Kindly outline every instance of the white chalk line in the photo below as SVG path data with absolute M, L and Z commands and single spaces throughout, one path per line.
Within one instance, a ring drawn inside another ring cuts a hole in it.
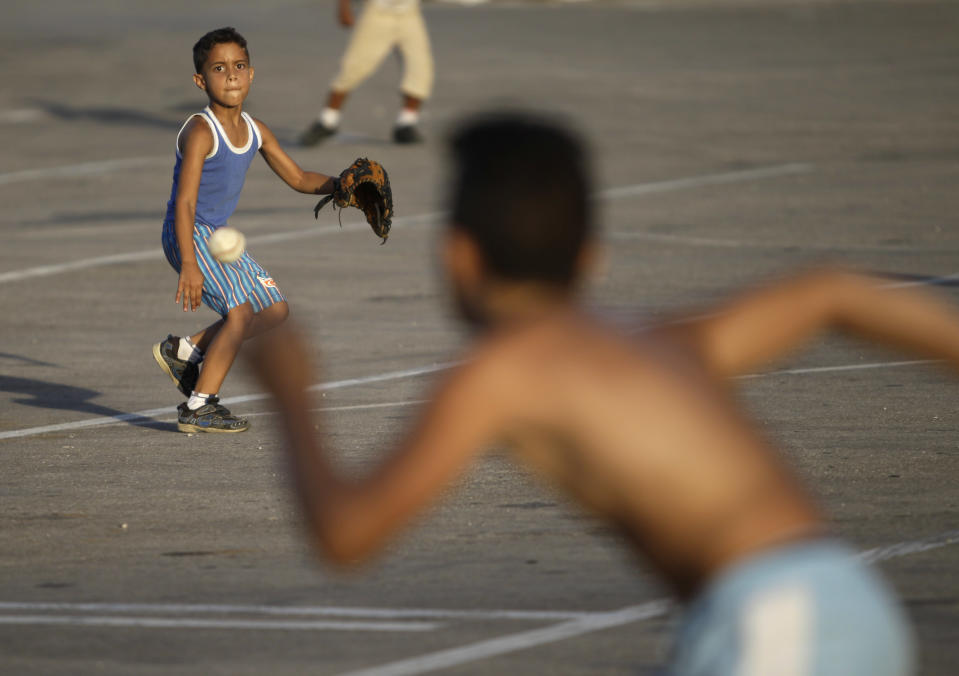
M 33 436 L 52 432 L 69 431 L 148 419 L 170 413 L 170 406 L 110 416 L 106 416 L 77 421 L 0 432 L 0 440 Z M 935 360 L 908 360 L 904 361 L 862 363 L 832 366 L 789 369 L 737 376 L 737 379 L 763 378 L 787 375 L 800 375 L 936 364 Z M 450 369 L 459 362 L 447 362 L 386 373 L 319 384 L 309 388 L 314 391 L 323 391 L 425 375 Z M 353 405 L 340 407 L 320 408 L 314 410 L 357 410 L 369 408 L 408 405 L 424 403 L 424 400 L 417 399 L 408 401 Z M 267 393 L 254 393 L 220 400 L 224 405 L 264 400 L 271 396 Z M 273 414 L 271 412 L 255 412 L 243 415 L 248 417 Z
M 101 426 L 150 418 L 170 412 L 168 406 L 136 412 L 63 423 L 0 432 L 0 440 L 11 438 L 22 438 L 39 434 Z M 922 365 L 938 363 L 932 360 L 908 360 L 904 361 L 863 363 L 845 365 L 788 369 L 738 376 L 738 380 L 788 375 L 797 375 Z M 409 369 L 315 385 L 311 390 L 320 391 L 418 376 L 446 370 L 454 366 L 456 362 L 448 362 Z M 928 280 L 893 283 L 884 286 L 894 288 L 922 285 L 931 285 L 959 277 L 959 272 Z M 270 396 L 265 393 L 252 393 L 222 400 L 224 404 L 244 403 L 266 399 Z M 407 402 L 395 402 L 383 404 L 369 404 L 316 410 L 346 410 L 415 403 L 423 403 L 420 399 Z M 256 412 L 245 415 L 250 416 L 269 415 L 269 412 Z
M 166 406 L 110 416 L 104 416 L 82 420 L 0 432 L 0 440 L 29 437 L 47 433 L 76 430 L 147 419 L 157 422 L 155 416 L 170 414 L 171 406 Z M 385 373 L 318 384 L 309 389 L 315 391 L 322 391 L 426 375 L 450 369 L 459 362 L 446 362 Z M 787 375 L 798 375 L 936 364 L 934 360 L 910 360 L 906 361 L 864 363 L 831 366 L 788 369 L 738 376 L 738 379 L 766 378 Z M 315 410 L 343 410 L 394 406 L 424 403 L 419 399 L 409 401 L 354 405 L 327 409 L 323 408 Z M 253 393 L 220 400 L 225 405 L 264 400 L 271 396 L 267 393 Z M 253 412 L 244 416 L 267 415 L 271 412 Z
M 20 124 L 32 122 L 46 118 L 48 116 L 47 112 L 40 109 L 25 108 L 19 109 L 7 109 L 0 112 L 0 124 Z
M 671 180 L 638 184 L 604 190 L 596 194 L 600 199 L 616 199 L 693 188 L 710 185 L 761 179 L 812 171 L 813 165 L 793 163 L 747 170 L 717 173 Z M 136 262 L 163 258 L 160 248 L 152 249 L 46 265 L 0 273 L 0 283 L 8 283 L 108 265 Z M 109 171 L 125 167 L 124 163 L 152 161 L 156 158 L 132 158 L 128 160 L 120 160 L 25 172 L 14 172 L 15 175 L 46 176 L 35 172 L 69 172 L 65 175 L 82 175 L 86 172 Z M 341 228 L 332 225 L 300 230 L 268 234 L 247 238 L 249 244 L 262 244 L 286 241 L 338 232 Z M 446 212 L 435 212 L 394 219 L 394 227 L 437 220 L 445 216 Z M 365 222 L 351 221 L 342 225 L 343 230 L 365 229 L 369 227 Z M 0 174 L 0 185 L 5 177 L 13 174 Z
M 138 251 L 83 259 L 62 263 L 39 266 L 4 273 L 0 273 L 0 283 L 14 282 L 39 277 L 51 276 L 74 271 L 112 265 L 166 259 L 160 247 Z M 248 244 L 264 244 L 322 236 L 347 231 L 367 230 L 369 226 L 366 222 L 349 221 L 339 225 L 324 225 L 298 230 L 247 237 Z M 393 219 L 392 227 L 402 227 L 431 222 L 444 214 L 437 212 Z
M 904 288 L 918 286 L 935 285 L 959 279 L 959 272 L 930 279 L 923 279 L 899 282 L 893 282 L 883 285 L 883 288 Z
M 768 372 L 736 376 L 735 379 L 750 379 L 789 375 L 805 375 L 821 373 L 838 372 L 936 364 L 941 362 L 933 360 L 905 360 L 890 362 L 871 362 L 832 366 L 783 369 Z M 429 399 L 413 399 L 409 400 L 386 402 L 322 407 L 311 409 L 311 412 L 333 412 L 409 406 L 427 404 Z M 277 411 L 261 411 L 242 414 L 245 418 L 276 415 Z M 269 395 L 255 394 L 223 401 L 231 403 L 239 399 L 250 400 L 245 397 L 252 397 L 258 399 L 264 398 Z M 449 363 L 437 368 L 438 371 L 453 367 L 455 363 Z M 346 381 L 339 381 L 338 386 L 342 387 Z M 312 389 L 325 389 L 322 385 Z
M 0 439 L 21 438 L 40 434 L 96 427 L 110 424 L 150 419 L 158 415 L 169 414 L 171 406 L 160 407 L 131 413 L 100 417 L 77 421 L 0 432 Z M 408 369 L 318 384 L 309 389 L 316 391 L 323 391 L 419 376 L 445 370 L 451 367 L 452 363 L 439 363 Z M 221 400 L 223 404 L 242 403 L 267 399 L 270 395 L 266 393 L 254 393 Z
M 512 634 L 352 672 L 348 676 L 394 676 L 423 673 L 562 640 L 588 633 L 665 615 L 674 606 L 670 599 L 659 599 L 611 611 L 410 608 L 347 607 L 339 606 L 277 606 L 257 604 L 214 604 L 66 602 L 0 602 L 0 610 L 15 614 L 0 615 L 0 625 L 53 625 L 155 628 L 238 629 L 242 630 L 379 631 L 389 632 L 434 631 L 444 626 L 435 620 L 486 621 L 493 620 L 524 621 L 562 621 L 555 625 Z M 863 551 L 858 555 L 870 564 L 959 543 L 959 529 L 920 540 L 903 542 Z M 354 621 L 197 618 L 197 615 L 234 615 L 238 614 L 273 617 L 350 618 Z M 140 613 L 136 616 L 104 615 L 100 613 Z M 358 618 L 375 618 L 375 621 L 356 621 Z M 415 622 L 410 620 L 434 620 L 430 622 Z M 178 617 L 156 617 L 171 614 Z
M 362 410 L 368 410 L 384 408 L 390 408 L 420 405 L 427 403 L 429 399 L 415 399 L 411 400 L 365 404 L 360 404 L 322 407 L 310 409 L 310 412 L 336 412 Z M 276 411 L 258 411 L 260 412 L 243 413 L 243 418 L 277 415 Z M 174 417 L 169 420 L 175 420 Z
M 704 238 L 693 236 L 674 235 L 657 233 L 631 231 L 629 232 L 611 232 L 606 235 L 609 239 L 618 240 L 632 240 L 636 239 L 657 242 L 674 243 L 689 246 L 698 246 L 739 249 L 744 247 L 755 246 L 766 247 L 755 243 L 748 243 L 736 240 L 727 240 Z
M 171 164 L 173 159 L 172 154 L 162 156 L 147 156 L 88 162 L 84 163 L 0 173 L 0 185 L 5 185 L 34 180 L 43 180 L 53 178 L 73 178 L 97 175 L 157 164 L 164 162 Z
M 110 255 L 77 260 L 69 262 L 39 266 L 4 273 L 0 273 L 0 283 L 20 281 L 32 278 L 55 275 L 73 271 L 109 265 L 136 262 L 147 260 L 163 258 L 163 253 L 158 248 L 150 250 Z
M 738 375 L 735 379 L 751 379 L 772 377 L 786 375 L 806 375 L 811 374 L 887 368 L 893 368 L 941 363 L 934 360 L 907 360 L 903 361 L 881 362 L 872 362 L 820 367 L 811 367 L 777 370 L 764 373 Z
M 174 603 L 154 604 L 145 603 L 55 602 L 0 602 L 0 611 L 62 612 L 79 613 L 138 613 L 152 615 L 256 615 L 294 617 L 376 618 L 382 620 L 419 619 L 444 620 L 452 619 L 478 621 L 497 620 L 526 621 L 550 621 L 580 619 L 607 612 L 601 611 L 482 609 L 399 608 L 324 606 L 281 606 L 246 604 L 178 604 Z
M 22 438 L 50 432 L 63 431 L 121 423 L 162 415 L 169 412 L 169 406 L 113 416 L 107 416 L 78 421 L 0 432 L 0 440 L 11 438 Z M 796 375 L 887 368 L 932 364 L 937 362 L 930 360 L 907 360 L 905 361 L 862 363 L 845 365 L 788 369 L 738 376 L 738 380 L 788 375 Z M 456 362 L 447 362 L 380 374 L 319 384 L 312 387 L 313 391 L 322 391 L 418 376 L 446 370 L 454 366 Z M 934 279 L 883 285 L 890 288 L 934 284 L 959 277 L 958 272 Z M 222 400 L 224 404 L 232 404 L 263 400 L 270 396 L 266 393 L 252 393 Z M 375 407 L 380 404 L 355 405 L 355 409 Z M 257 412 L 246 415 L 254 416 L 270 414 L 268 412 Z M 422 403 L 420 399 L 415 401 L 404 403 Z
M 405 676 L 433 671 L 567 639 L 589 633 L 638 621 L 650 619 L 666 614 L 673 604 L 667 600 L 660 600 L 572 620 L 548 627 L 516 633 L 389 663 L 346 673 L 340 676 Z
M 805 163 L 791 163 L 787 164 L 724 172 L 659 181 L 650 182 L 621 187 L 606 189 L 600 192 L 599 196 L 605 199 L 615 199 L 701 187 L 712 185 L 718 185 L 797 174 L 809 173 L 814 170 L 814 165 Z
M 571 620 L 549 627 L 521 632 L 379 665 L 341 674 L 338 676 L 411 676 L 460 665 L 579 636 L 588 633 L 644 620 L 654 619 L 666 615 L 674 606 L 669 599 L 661 599 L 639 605 L 627 607 L 614 611 Z M 918 541 L 900 543 L 863 552 L 858 556 L 871 563 L 947 546 L 959 542 L 959 530 L 955 530 Z
M 887 245 L 821 244 L 808 242 L 798 243 L 782 243 L 754 240 L 738 240 L 707 238 L 703 237 L 639 231 L 616 231 L 604 235 L 611 240 L 640 240 L 685 246 L 740 249 L 818 251 L 841 253 L 950 253 L 956 250 L 927 246 Z
M 860 558 L 869 563 L 874 563 L 930 550 L 954 544 L 959 543 L 959 529 L 949 531 L 924 539 L 916 541 L 908 541 L 866 550 L 859 554 Z
M 422 632 L 436 630 L 439 624 L 426 622 L 357 622 L 335 621 L 285 621 L 275 620 L 265 621 L 232 619 L 228 620 L 189 618 L 169 618 L 101 616 L 41 615 L 0 615 L 0 625 L 52 625 L 129 627 L 133 628 L 222 629 L 302 631 L 363 631 L 386 632 Z

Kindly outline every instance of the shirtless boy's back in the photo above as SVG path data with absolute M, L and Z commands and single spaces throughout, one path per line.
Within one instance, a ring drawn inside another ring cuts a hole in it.
M 337 476 L 327 462 L 310 416 L 308 350 L 294 331 L 281 332 L 262 345 L 254 364 L 281 404 L 298 489 L 313 536 L 330 559 L 348 564 L 368 556 L 454 479 L 478 453 L 496 441 L 508 442 L 520 459 L 626 533 L 688 605 L 671 669 L 674 674 L 816 674 L 888 676 L 912 673 L 911 642 L 899 609 L 881 579 L 833 536 L 799 484 L 729 395 L 730 378 L 766 364 L 825 329 L 835 328 L 959 366 L 959 314 L 936 298 L 916 290 L 888 288 L 876 279 L 837 270 L 810 271 L 745 294 L 719 308 L 633 335 L 612 327 L 575 306 L 574 285 L 592 257 L 588 177 L 579 143 L 563 130 L 535 120 L 507 115 L 483 118 L 464 127 L 454 140 L 455 176 L 451 224 L 442 249 L 448 277 L 462 315 L 481 331 L 466 358 L 441 384 L 413 428 L 374 473 L 356 483 Z
M 748 553 L 802 537 L 822 536 L 824 527 L 814 507 L 768 447 L 731 402 L 723 384 L 710 377 L 692 354 L 659 336 L 626 337 L 573 309 L 509 333 L 480 352 L 473 369 L 502 373 L 502 382 L 487 385 L 496 393 L 477 415 L 495 415 L 489 426 L 507 428 L 508 440 L 524 461 L 600 515 L 616 522 L 642 552 L 654 561 L 680 595 L 690 595 L 720 569 Z

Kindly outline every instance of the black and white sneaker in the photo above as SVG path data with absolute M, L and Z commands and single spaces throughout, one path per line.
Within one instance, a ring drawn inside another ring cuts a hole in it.
M 207 403 L 195 410 L 190 410 L 185 402 L 178 406 L 178 431 L 185 432 L 236 433 L 247 431 L 249 427 L 248 421 L 235 416 L 225 407 L 219 404 L 219 400 L 217 396 L 212 396 L 207 399 Z
M 423 138 L 419 131 L 415 125 L 396 125 L 393 131 L 393 139 L 395 143 L 402 144 L 413 144 L 422 142 Z
M 313 146 L 334 135 L 337 133 L 337 128 L 328 127 L 319 121 L 315 121 L 309 128 L 302 133 L 299 139 L 300 145 L 308 147 Z
M 198 364 L 177 358 L 180 338 L 168 334 L 167 339 L 153 346 L 153 355 L 160 368 L 170 377 L 181 393 L 189 397 L 195 388 L 199 373 Z

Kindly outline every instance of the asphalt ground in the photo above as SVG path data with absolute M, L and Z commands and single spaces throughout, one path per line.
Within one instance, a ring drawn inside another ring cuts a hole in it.
M 344 471 L 364 472 L 382 457 L 466 337 L 450 311 L 433 253 L 444 207 L 444 135 L 463 114 L 503 105 L 548 111 L 574 123 L 591 142 L 607 253 L 605 271 L 589 284 L 587 301 L 616 316 L 639 317 L 706 305 L 735 289 L 813 262 L 831 260 L 915 279 L 937 279 L 940 292 L 957 303 L 959 180 L 959 5 L 952 3 L 857 3 L 731 7 L 626 5 L 427 7 L 437 66 L 436 92 L 425 113 L 426 144 L 400 148 L 389 143 L 400 64 L 392 59 L 350 99 L 340 136 L 313 150 L 292 143 L 319 108 L 346 39 L 327 4 L 302 2 L 51 2 L 7 2 L 0 26 L 0 317 L 0 672 L 7 674 L 233 674 L 450 673 L 653 674 L 666 658 L 674 616 L 662 603 L 666 592 L 615 535 L 517 468 L 496 449 L 378 561 L 350 576 L 317 564 L 305 545 L 284 473 L 273 415 L 242 363 L 231 373 L 221 395 L 254 426 L 240 437 L 177 434 L 173 414 L 180 397 L 152 360 L 151 345 L 167 335 L 192 332 L 215 318 L 209 310 L 184 315 L 173 302 L 177 278 L 160 253 L 159 234 L 170 183 L 175 133 L 186 116 L 206 103 L 191 81 L 190 46 L 207 29 L 232 24 L 248 37 L 257 77 L 246 109 L 267 123 L 304 167 L 334 173 L 358 156 L 376 157 L 391 171 L 398 218 L 393 235 L 382 248 L 355 213 L 312 215 L 313 199 L 290 192 L 257 160 L 232 223 L 247 234 L 253 254 L 273 273 L 322 355 L 318 405 Z M 953 674 L 959 659 L 959 490 L 959 381 L 938 366 L 829 335 L 765 375 L 741 380 L 743 400 L 834 519 L 835 529 L 876 561 L 901 596 L 916 629 L 924 674 Z

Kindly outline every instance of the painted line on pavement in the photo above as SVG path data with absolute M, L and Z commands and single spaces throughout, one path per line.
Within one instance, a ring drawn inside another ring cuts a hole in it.
M 959 529 L 945 532 L 935 536 L 915 541 L 908 541 L 875 548 L 861 552 L 859 556 L 868 563 L 873 563 L 931 550 L 959 543 Z
M 810 173 L 815 169 L 814 165 L 806 163 L 789 163 L 787 164 L 716 173 L 659 181 L 650 182 L 621 187 L 606 189 L 597 194 L 603 199 L 615 199 L 695 188 L 713 185 L 719 185 L 791 175 Z
M 92 418 L 83 420 L 0 432 L 0 439 L 21 438 L 40 434 L 103 426 L 110 424 L 135 421 L 152 420 L 154 416 L 171 413 L 171 406 L 166 406 L 159 408 L 149 409 L 136 412 Z M 425 375 L 450 368 L 452 363 L 440 363 L 385 373 L 318 384 L 309 389 L 315 391 L 323 391 Z M 223 404 L 241 403 L 266 399 L 271 395 L 265 393 L 255 393 L 221 400 Z
M 564 640 L 584 634 L 665 615 L 672 606 L 671 601 L 659 600 L 604 613 L 599 613 L 547 627 L 511 634 L 458 647 L 439 651 L 370 668 L 349 672 L 340 676 L 407 676 L 455 666 L 540 645 Z
M 521 632 L 392 662 L 343 674 L 339 676 L 411 676 L 460 665 L 579 636 L 596 631 L 663 616 L 674 607 L 669 600 L 661 599 L 611 612 L 572 620 L 546 628 Z M 885 560 L 947 546 L 959 542 L 959 529 L 921 540 L 901 543 L 862 552 L 859 556 L 869 562 Z
M 83 163 L 0 173 L 0 185 L 6 185 L 33 180 L 43 180 L 53 178 L 73 178 L 104 174 L 166 162 L 172 166 L 173 159 L 172 155 L 135 157 Z
M 212 619 L 103 616 L 37 615 L 0 615 L 0 625 L 45 625 L 102 626 L 152 628 L 231 629 L 249 630 L 346 631 L 405 632 L 416 632 L 433 631 L 439 626 L 435 623 L 423 622 L 356 622 L 334 621 L 226 620 Z
M 39 277 L 51 276 L 74 271 L 112 265 L 139 262 L 150 260 L 166 260 L 162 250 L 159 247 L 132 252 L 84 259 L 55 264 L 39 266 L 4 273 L 0 273 L 0 283 L 14 282 Z M 341 225 L 324 225 L 305 229 L 247 237 L 248 244 L 262 244 L 301 239 L 326 235 L 347 231 L 367 230 L 369 226 L 366 222 L 350 221 Z M 441 212 L 412 216 L 393 219 L 393 227 L 401 227 L 430 222 L 442 216 Z
M 438 623 L 408 620 L 519 621 L 562 621 L 555 625 L 517 633 L 353 672 L 348 676 L 396 676 L 422 673 L 566 639 L 595 631 L 663 616 L 674 607 L 669 599 L 659 599 L 611 611 L 408 608 L 321 606 L 281 606 L 250 604 L 216 604 L 65 602 L 0 602 L 0 625 L 51 625 L 168 628 L 310 631 L 383 631 L 387 632 L 434 631 L 444 625 Z M 860 552 L 859 557 L 870 563 L 907 556 L 959 543 L 959 530 L 953 530 L 923 539 L 897 543 Z M 201 618 L 197 615 L 234 615 L 238 614 L 291 618 L 350 618 L 354 621 Z M 377 621 L 357 621 L 357 618 L 373 618 Z M 140 613 L 135 616 L 122 613 Z
M 839 254 L 846 253 L 936 253 L 941 254 L 954 253 L 957 249 L 929 246 L 830 244 L 776 242 L 753 240 L 741 240 L 708 238 L 689 235 L 683 235 L 642 231 L 615 231 L 604 234 L 609 240 L 638 240 L 685 246 L 740 249 L 777 250 L 794 250 L 798 252 L 823 251 Z
M 875 362 L 831 366 L 784 369 L 764 373 L 748 374 L 734 377 L 736 379 L 751 379 L 771 377 L 785 375 L 805 375 L 809 374 L 865 370 L 884 368 L 892 368 L 940 363 L 934 360 L 905 360 L 907 361 Z
M 651 182 L 607 189 L 596 194 L 601 199 L 616 199 L 695 188 L 710 185 L 730 183 L 768 178 L 812 171 L 814 165 L 794 163 L 746 170 L 716 173 L 671 180 Z M 48 276 L 89 268 L 163 258 L 163 252 L 158 248 L 65 262 L 0 273 L 0 283 L 14 282 L 32 278 Z M 328 234 L 337 232 L 342 228 L 331 225 L 306 229 L 267 234 L 248 238 L 250 244 L 272 243 Z M 113 170 L 112 167 L 126 168 L 125 163 L 145 162 L 157 158 L 132 158 L 128 160 L 119 160 L 43 170 L 30 170 L 34 172 L 68 172 L 64 175 L 83 175 L 83 172 Z M 393 227 L 437 220 L 445 216 L 447 212 L 435 212 L 394 219 Z M 343 230 L 365 229 L 369 227 L 364 221 L 350 221 L 342 225 Z M 0 174 L 0 185 L 6 176 L 23 175 L 31 172 L 14 172 L 14 174 Z M 43 178 L 47 174 L 36 174 Z
M 46 433 L 75 430 L 127 422 L 141 421 L 162 422 L 154 419 L 155 416 L 170 414 L 171 406 L 82 420 L 0 432 L 0 440 L 28 437 Z M 790 375 L 799 375 L 924 365 L 939 363 L 932 360 L 911 360 L 907 361 L 881 362 L 789 369 L 737 376 L 736 379 L 751 379 Z M 309 389 L 313 391 L 324 391 L 377 382 L 382 382 L 420 376 L 448 370 L 459 362 L 446 362 L 368 376 L 318 384 Z M 267 393 L 251 393 L 221 400 L 223 404 L 247 403 L 267 399 L 271 396 Z M 420 399 L 400 402 L 352 405 L 348 407 L 338 407 L 342 410 L 423 403 Z M 267 415 L 269 412 L 255 412 L 247 415 Z M 336 407 L 329 409 L 322 408 L 313 410 L 336 410 Z
M 179 615 L 227 615 L 236 614 L 299 617 L 330 617 L 371 618 L 395 620 L 404 619 L 441 619 L 539 621 L 580 619 L 607 611 L 473 609 L 352 607 L 334 606 L 281 606 L 246 604 L 108 603 L 94 602 L 87 603 L 53 602 L 0 602 L 0 611 L 60 612 L 81 613 L 138 613 L 152 615 L 174 614 Z
M 414 399 L 410 400 L 389 402 L 322 407 L 310 409 L 310 413 L 321 412 L 336 412 L 398 407 L 421 405 L 429 402 L 429 399 Z M 250 413 L 243 413 L 242 417 L 247 418 L 274 415 L 278 413 L 275 411 L 259 411 Z M 176 420 L 171 418 L 170 421 Z
M 28 437 L 46 433 L 75 430 L 126 422 L 143 421 L 159 422 L 153 417 L 170 413 L 172 407 L 167 406 L 111 416 L 104 416 L 82 420 L 0 432 L 0 440 Z M 318 384 L 309 389 L 313 391 L 323 391 L 419 376 L 448 370 L 459 362 L 446 362 L 368 376 Z M 737 379 L 747 379 L 773 377 L 784 375 L 800 375 L 934 364 L 932 360 L 882 362 L 789 369 L 737 376 Z M 264 400 L 269 398 L 270 394 L 260 392 L 228 398 L 221 400 L 224 405 Z M 406 402 L 394 402 L 386 404 L 355 405 L 348 408 L 357 408 L 422 403 L 420 399 Z M 265 411 L 251 415 L 266 415 Z

